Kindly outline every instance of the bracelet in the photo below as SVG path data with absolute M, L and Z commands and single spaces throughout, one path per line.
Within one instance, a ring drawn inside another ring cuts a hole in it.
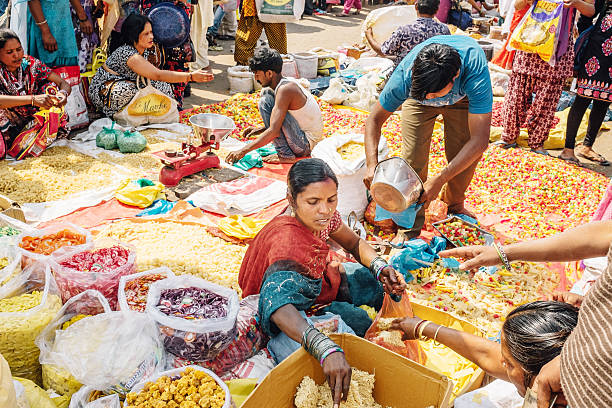
M 339 352 L 344 353 L 343 349 L 339 347 L 333 347 L 324 352 L 321 358 L 320 363 L 322 366 L 324 361 L 329 355 L 330 355 L 336 352 Z
M 369 268 L 370 270 L 374 275 L 377 281 L 381 280 L 380 279 L 380 275 L 383 269 L 390 265 L 381 257 L 377 257 L 372 260 L 372 261 Z
M 501 246 L 497 245 L 497 243 L 493 243 L 493 245 L 497 251 L 498 254 L 506 270 L 509 271 L 511 270 L 511 266 L 508 259 L 506 254 Z
M 413 336 L 415 339 L 418 339 L 417 334 L 418 334 L 418 330 L 422 323 L 426 321 L 423 318 L 415 327 L 414 331 Z
M 31 106 L 34 106 L 34 95 L 32 95 L 31 100 Z
M 442 327 L 440 324 L 435 332 L 433 339 L 435 343 L 436 341 L 437 343 L 437 336 L 439 331 Z
M 34 23 L 38 26 L 41 26 L 45 24 L 47 24 L 47 19 L 46 19 L 41 22 L 36 22 Z
M 319 361 L 322 362 L 327 355 L 332 354 L 327 352 L 333 349 L 339 349 L 340 347 L 329 338 L 311 325 L 309 325 L 304 332 L 302 336 L 302 345 L 306 351 Z
M 426 327 L 431 323 L 430 321 L 426 321 L 425 323 L 420 326 L 418 336 L 419 334 L 418 339 L 421 339 L 423 336 L 423 332 Z
M 189 82 L 192 82 L 192 74 L 193 73 L 189 72 Z

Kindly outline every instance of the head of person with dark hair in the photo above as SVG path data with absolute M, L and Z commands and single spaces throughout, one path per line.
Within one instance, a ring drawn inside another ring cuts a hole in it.
M 578 309 L 570 304 L 554 301 L 537 301 L 519 306 L 508 315 L 503 325 L 501 338 L 503 362 L 509 378 L 517 388 L 520 394 L 524 395 L 527 388 L 531 387 L 534 380 L 543 366 L 559 355 L 566 340 L 578 323 Z
M 131 13 L 125 20 L 122 26 L 121 32 L 123 45 L 130 45 L 135 47 L 140 52 L 141 52 L 154 46 L 154 38 L 151 21 L 148 17 L 137 13 Z
M 460 55 L 453 47 L 443 44 L 433 43 L 426 46 L 417 54 L 412 67 L 412 78 L 410 96 L 418 101 L 422 101 L 429 99 L 439 98 L 447 95 L 452 89 L 455 81 L 459 75 L 462 63 Z
M 283 61 L 280 53 L 276 50 L 267 47 L 263 47 L 256 50 L 253 56 L 249 61 L 249 68 L 254 74 L 255 78 L 263 87 L 267 87 L 279 82 L 282 77 L 282 71 Z
M 16 72 L 22 62 L 24 55 L 24 51 L 19 38 L 15 32 L 9 29 L 0 29 L 0 63 L 6 67 L 11 72 Z
M 415 7 L 417 12 L 419 16 L 424 17 L 433 18 L 439 10 L 440 0 L 417 0 Z
M 337 207 L 337 190 L 338 184 L 337 177 L 327 163 L 320 159 L 311 158 L 298 161 L 290 169 L 288 175 L 288 191 L 287 198 L 296 217 L 309 229 L 314 232 L 320 232 L 328 226 Z

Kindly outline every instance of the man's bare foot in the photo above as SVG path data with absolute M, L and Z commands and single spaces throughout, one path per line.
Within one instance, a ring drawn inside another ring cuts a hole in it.
M 264 162 L 271 164 L 291 164 L 296 162 L 300 159 L 298 158 L 283 158 L 278 156 L 278 154 L 271 154 L 273 155 L 269 155 L 262 158 Z
M 451 214 L 461 214 L 466 215 L 472 218 L 477 219 L 477 218 L 476 214 L 465 208 L 466 207 L 462 204 L 456 204 L 458 205 L 450 206 L 448 208 L 448 213 Z

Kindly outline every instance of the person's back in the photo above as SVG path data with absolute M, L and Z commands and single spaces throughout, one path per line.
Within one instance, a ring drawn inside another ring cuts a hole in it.
M 323 129 L 322 114 L 318 104 L 312 95 L 300 85 L 299 81 L 294 78 L 288 77 L 283 77 L 277 86 L 275 92 L 281 87 L 291 87 L 295 96 L 289 104 L 288 112 L 294 117 L 306 135 L 310 143 L 311 149 L 323 138 Z

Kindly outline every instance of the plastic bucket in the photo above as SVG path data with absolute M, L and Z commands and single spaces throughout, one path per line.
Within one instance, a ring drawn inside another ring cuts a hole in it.
M 254 87 L 254 75 L 247 66 L 232 66 L 227 69 L 230 92 L 230 96 L 237 93 L 249 93 L 253 91 Z
M 488 61 L 491 61 L 493 57 L 493 52 L 494 48 L 493 43 L 489 42 L 490 41 L 479 40 L 478 43 L 485 53 L 486 56 Z
M 317 77 L 318 61 L 318 55 L 312 52 L 299 52 L 292 55 L 296 63 L 298 72 L 301 78 L 309 79 L 313 79 Z
M 290 55 L 282 55 L 283 60 L 282 75 L 285 77 L 289 77 L 298 78 L 300 77 L 295 59 Z

